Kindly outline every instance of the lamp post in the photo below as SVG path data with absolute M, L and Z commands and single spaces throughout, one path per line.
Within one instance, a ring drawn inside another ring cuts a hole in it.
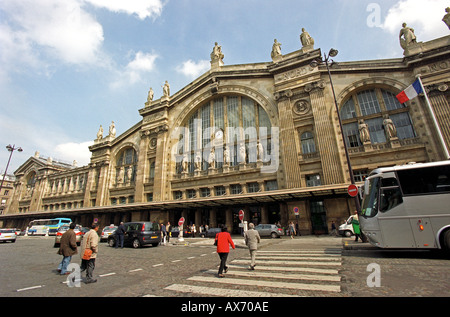
M 345 153 L 348 167 L 350 176 L 351 184 L 355 184 L 353 171 L 352 168 L 348 152 L 347 144 L 346 139 L 343 128 L 338 105 L 336 98 L 334 87 L 330 70 L 330 68 L 335 62 L 330 58 L 338 56 L 338 50 L 331 48 L 327 56 L 324 52 L 324 59 L 315 59 L 309 64 L 313 68 L 325 64 L 328 74 L 333 95 L 334 101 L 339 123 L 340 131 L 343 138 L 344 148 Z M 355 202 L 356 208 L 359 214 L 361 209 L 360 207 L 359 196 L 355 196 Z
M 0 191 L 1 191 L 7 172 L 11 159 L 12 155 L 15 149 L 16 150 L 22 153 L 23 149 L 20 147 L 16 148 L 15 145 L 11 146 L 11 145 L 6 146 L 6 147 L 9 152 L 11 152 L 9 157 L 8 161 L 4 174 L 2 181 L 0 185 Z

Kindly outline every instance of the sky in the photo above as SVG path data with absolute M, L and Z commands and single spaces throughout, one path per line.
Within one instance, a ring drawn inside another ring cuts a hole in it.
M 118 136 L 143 119 L 137 110 L 144 108 L 150 86 L 155 91 L 155 99 L 161 98 L 163 82 L 168 81 L 174 94 L 210 69 L 210 54 L 216 41 L 222 46 L 225 65 L 271 62 L 270 52 L 275 38 L 281 43 L 282 55 L 302 49 L 299 38 L 302 28 L 306 29 L 315 40 L 315 47 L 327 53 L 330 48 L 339 49 L 339 55 L 333 60 L 342 62 L 404 57 L 399 43 L 398 36 L 403 21 L 414 28 L 418 41 L 427 41 L 450 34 L 442 19 L 449 4 L 447 0 L 183 0 L 0 0 L 0 174 L 4 173 L 10 154 L 6 148 L 8 144 L 23 148 L 23 152 L 14 151 L 7 173 L 12 173 L 38 151 L 43 156 L 70 163 L 76 160 L 79 167 L 89 164 L 91 154 L 88 148 L 93 142 L 101 124 L 107 136 L 110 123 L 114 120 Z

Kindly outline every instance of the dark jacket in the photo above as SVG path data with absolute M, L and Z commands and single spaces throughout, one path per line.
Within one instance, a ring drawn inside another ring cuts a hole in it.
M 72 256 L 78 253 L 77 250 L 76 238 L 76 234 L 73 229 L 70 229 L 67 231 L 62 235 L 60 243 L 60 247 L 57 253 L 58 254 L 65 256 Z

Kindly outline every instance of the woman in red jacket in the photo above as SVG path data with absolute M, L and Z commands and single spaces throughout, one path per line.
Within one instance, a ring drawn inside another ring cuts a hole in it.
M 223 272 L 227 272 L 228 268 L 226 265 L 227 258 L 230 250 L 229 246 L 231 245 L 232 248 L 235 249 L 235 246 L 232 240 L 230 235 L 227 231 L 227 227 L 223 227 L 221 232 L 217 234 L 216 235 L 215 239 L 215 243 L 217 246 L 217 252 L 219 256 L 221 261 L 218 273 L 218 277 L 224 277 Z

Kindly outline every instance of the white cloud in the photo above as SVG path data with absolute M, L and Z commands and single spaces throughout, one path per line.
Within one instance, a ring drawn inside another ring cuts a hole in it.
M 84 166 L 90 163 L 91 153 L 89 150 L 89 146 L 93 145 L 93 141 L 84 142 L 80 143 L 70 142 L 57 145 L 52 153 L 56 156 L 55 158 L 62 160 L 69 163 L 73 163 L 74 160 L 76 160 L 79 166 Z
M 177 67 L 177 72 L 181 73 L 190 78 L 195 78 L 207 71 L 210 67 L 210 62 L 206 60 L 200 60 L 199 62 L 195 62 L 191 60 L 190 60 L 183 62 L 183 64 Z
M 126 0 L 128 1 L 120 0 L 84 0 L 87 2 L 97 7 L 104 8 L 111 11 L 116 12 L 124 12 L 131 15 L 135 14 L 141 19 L 143 20 L 148 17 L 152 17 L 155 18 L 161 15 L 162 11 L 164 5 L 161 0 Z
M 135 55 L 133 60 L 129 62 L 123 71 L 119 71 L 116 76 L 117 79 L 110 84 L 111 88 L 120 88 L 120 87 L 134 84 L 142 80 L 142 75 L 150 72 L 154 70 L 155 65 L 155 61 L 158 57 L 158 54 L 146 53 L 141 52 L 143 51 L 138 51 Z
M 35 66 L 45 57 L 56 58 L 68 63 L 95 63 L 104 39 L 102 26 L 88 13 L 81 8 L 81 3 L 77 0 L 2 0 L 0 7 L 6 17 L 0 25 L 1 31 L 0 44 L 7 46 L 8 50 L 2 50 L 1 60 L 11 60 L 11 55 L 28 66 Z
M 445 14 L 445 8 L 448 7 L 448 0 L 401 0 L 392 7 L 389 10 L 382 26 L 382 28 L 393 34 L 398 34 L 404 22 L 410 27 L 414 28 L 419 41 L 426 41 L 443 36 L 448 35 L 448 29 L 442 20 L 442 19 Z

